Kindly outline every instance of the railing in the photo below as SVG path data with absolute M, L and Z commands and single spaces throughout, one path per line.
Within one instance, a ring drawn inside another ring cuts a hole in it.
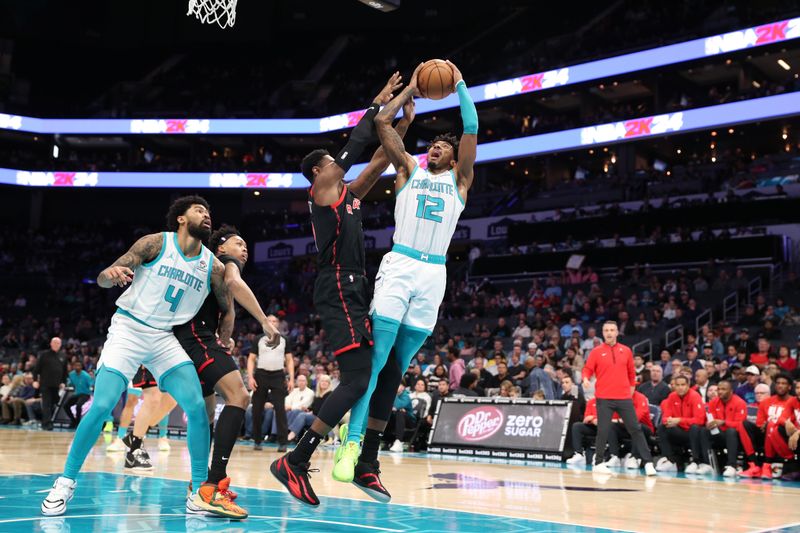
M 684 346 L 684 328 L 681 324 L 670 329 L 665 332 L 665 349 L 669 349 L 672 354 L 676 353 L 676 351 L 671 348 L 677 345 L 680 351 L 682 351 Z
M 707 325 L 711 326 L 713 323 L 713 316 L 712 309 L 710 308 L 700 314 L 696 319 L 695 324 L 695 332 L 698 337 L 703 326 Z
M 638 354 L 651 361 L 653 360 L 653 347 L 651 339 L 647 338 L 633 345 L 631 349 L 634 355 Z M 642 347 L 646 347 L 646 350 L 642 349 Z
M 769 282 L 769 296 L 770 300 L 774 300 L 776 294 L 780 289 L 782 285 L 783 273 L 783 265 L 779 263 L 770 267 Z
M 747 304 L 753 304 L 756 296 L 758 296 L 762 291 L 762 281 L 760 276 L 750 280 L 748 284 L 748 295 Z
M 723 321 L 736 324 L 739 319 L 739 296 L 737 291 L 734 291 L 723 299 L 722 307 Z

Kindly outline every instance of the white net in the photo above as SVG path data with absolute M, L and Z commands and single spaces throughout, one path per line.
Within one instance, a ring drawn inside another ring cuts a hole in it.
M 195 15 L 202 23 L 209 24 L 217 24 L 223 29 L 234 26 L 236 17 L 236 10 L 237 0 L 189 0 L 187 15 Z

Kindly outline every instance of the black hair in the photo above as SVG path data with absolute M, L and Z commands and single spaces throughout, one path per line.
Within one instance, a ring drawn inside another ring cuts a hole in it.
M 301 164 L 301 171 L 303 175 L 307 179 L 313 184 L 314 177 L 313 172 L 313 166 L 319 166 L 321 160 L 326 156 L 330 156 L 330 153 L 324 149 L 315 149 L 303 158 Z
M 685 376 L 680 374 L 679 375 L 675 375 L 672 379 L 673 381 L 684 380 L 688 383 L 687 384 L 689 383 L 689 379 Z
M 474 383 L 478 381 L 478 377 L 470 372 L 466 372 L 461 378 L 459 384 L 461 388 L 467 389 Z
M 788 373 L 784 372 L 780 372 L 774 379 L 775 383 L 779 379 L 784 379 L 788 382 L 790 389 L 793 385 L 793 380 L 791 376 Z
M 216 254 L 220 245 L 227 241 L 229 237 L 234 235 L 242 237 L 237 228 L 230 225 L 224 224 L 209 236 L 209 244 L 208 246 L 212 253 Z
M 731 379 L 723 379 L 718 382 L 718 385 L 723 383 L 727 383 L 731 388 L 733 390 L 735 390 L 736 386 L 734 383 L 735 382 Z
M 169 208 L 166 218 L 166 226 L 169 231 L 177 231 L 179 225 L 176 218 L 184 215 L 193 204 L 201 205 L 210 211 L 210 206 L 204 198 L 196 195 L 182 196 L 174 201 Z
M 429 148 L 438 141 L 442 141 L 447 143 L 451 145 L 453 149 L 453 155 L 454 159 L 457 159 L 458 150 L 459 146 L 459 139 L 454 135 L 450 133 L 444 133 L 436 136 L 430 143 Z

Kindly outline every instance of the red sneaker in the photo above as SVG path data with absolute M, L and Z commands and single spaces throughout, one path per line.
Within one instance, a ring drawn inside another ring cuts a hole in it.
M 767 463 L 764 463 L 762 467 L 761 478 L 764 479 L 772 480 L 772 468 L 771 464 Z
M 228 498 L 232 501 L 238 497 L 237 493 L 229 489 L 230 484 L 231 480 L 230 477 L 226 477 L 218 483 L 218 491 L 224 496 Z
M 750 462 L 748 469 L 743 471 L 738 474 L 740 477 L 751 478 L 757 478 L 761 477 L 762 468 L 758 466 L 755 462 Z
M 320 502 L 311 486 L 309 478 L 309 472 L 319 470 L 311 470 L 309 463 L 305 463 L 296 465 L 288 461 L 289 453 L 274 461 L 270 466 L 270 472 L 288 491 L 295 499 L 304 504 L 314 507 L 319 506 Z

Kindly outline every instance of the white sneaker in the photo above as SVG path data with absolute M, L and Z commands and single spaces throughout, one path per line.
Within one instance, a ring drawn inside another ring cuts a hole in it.
M 52 488 L 41 505 L 41 514 L 48 516 L 55 516 L 62 515 L 66 511 L 67 503 L 73 498 L 76 482 L 62 476 L 56 479 Z
M 737 471 L 734 467 L 730 466 L 726 466 L 723 471 L 723 477 L 734 477 L 737 475 Z
M 677 472 L 677 466 L 673 463 L 666 457 L 662 457 L 658 462 L 656 466 L 657 472 Z
M 622 463 L 619 457 L 614 455 L 611 455 L 609 460 L 605 462 L 606 467 L 616 468 L 621 467 Z
M 393 444 L 390 448 L 390 451 L 398 453 L 402 453 L 404 450 L 403 446 L 403 442 L 398 439 Z
M 117 437 L 106 449 L 106 452 L 112 452 L 110 453 L 119 452 L 126 452 L 127 448 L 124 444 L 121 439 Z
M 168 452 L 172 449 L 167 438 L 163 437 L 164 438 L 159 438 L 158 445 L 158 450 L 162 452 Z
M 630 456 L 625 460 L 624 465 L 625 469 L 634 470 L 638 470 L 640 467 L 640 460 L 632 456 Z
M 698 465 L 696 472 L 696 474 L 701 475 L 710 475 L 715 474 L 715 472 L 713 468 L 708 464 L 703 463 L 703 464 Z
M 613 473 L 610 469 L 605 463 L 601 463 L 593 466 L 592 471 L 593 473 L 602 474 L 613 474 Z
M 657 475 L 657 471 L 652 462 L 647 462 L 644 467 L 646 476 L 653 476 Z
M 580 453 L 575 453 L 574 455 L 566 460 L 566 463 L 570 465 L 582 466 L 586 464 L 585 454 Z
M 698 467 L 697 463 L 693 462 L 691 463 L 685 467 L 684 473 L 688 475 L 689 474 L 697 474 L 698 472 Z

